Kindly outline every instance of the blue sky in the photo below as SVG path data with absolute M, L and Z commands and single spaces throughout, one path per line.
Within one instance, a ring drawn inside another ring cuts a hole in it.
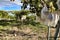
M 9 0 L 0 0 L 0 10 L 8 10 L 6 11 L 13 10 L 21 10 L 22 3 L 19 2 L 22 0 L 16 0 L 13 2 L 12 2 Z

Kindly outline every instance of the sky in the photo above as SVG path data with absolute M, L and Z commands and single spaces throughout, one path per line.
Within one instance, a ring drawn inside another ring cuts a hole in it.
M 21 0 L 16 0 L 13 2 L 12 2 L 9 0 L 0 0 L 0 10 L 4 10 L 8 11 L 13 10 L 21 10 L 21 6 L 24 4 L 22 4 L 21 2 L 20 4 Z

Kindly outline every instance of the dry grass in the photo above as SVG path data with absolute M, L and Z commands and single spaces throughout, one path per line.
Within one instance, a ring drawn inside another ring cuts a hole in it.
M 31 25 L 23 25 L 19 26 L 0 26 L 0 40 L 47 40 L 47 34 L 48 30 L 46 26 L 42 25 L 38 26 L 40 25 L 35 26 Z M 51 29 L 51 31 L 52 31 L 52 30 Z M 54 30 L 53 31 L 54 33 Z M 52 35 L 52 32 L 51 33 Z
M 19 26 L 0 26 L 0 40 L 47 40 L 47 26 L 41 24 L 37 24 L 35 22 L 31 22 L 31 24 L 28 24 L 28 25 L 24 25 L 23 24 Z M 39 20 L 40 21 L 40 20 Z M 32 25 L 31 25 L 32 24 Z

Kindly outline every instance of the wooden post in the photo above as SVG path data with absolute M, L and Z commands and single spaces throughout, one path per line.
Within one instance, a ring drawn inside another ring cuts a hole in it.
M 60 26 L 60 19 L 57 24 L 56 32 L 54 38 L 54 40 L 57 40 L 58 35 Z
M 50 40 L 50 26 L 48 26 L 48 36 L 47 40 Z
M 57 27 L 56 30 L 55 37 L 54 35 L 54 40 L 57 40 L 58 35 L 59 31 L 59 27 Z

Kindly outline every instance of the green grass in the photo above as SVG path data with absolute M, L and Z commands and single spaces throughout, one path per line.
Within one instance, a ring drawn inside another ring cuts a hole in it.
M 25 25 L 23 24 L 19 26 L 16 26 L 17 28 L 28 27 L 36 30 L 37 29 L 41 29 L 46 30 L 47 28 L 48 27 L 40 23 L 34 23 L 33 21 L 33 23 Z M 15 26 L 1 26 L 0 25 L 0 29 L 9 29 Z
M 40 31 L 44 31 L 47 32 L 48 28 L 48 27 L 40 23 L 36 23 L 32 22 L 32 24 L 26 24 L 28 25 L 23 24 L 19 26 L 0 26 L 0 32 L 2 28 L 2 30 L 12 30 L 13 27 L 15 27 L 19 29 L 19 30 L 23 30 L 28 27 L 29 28 L 34 32 L 38 32 L 37 33 Z

